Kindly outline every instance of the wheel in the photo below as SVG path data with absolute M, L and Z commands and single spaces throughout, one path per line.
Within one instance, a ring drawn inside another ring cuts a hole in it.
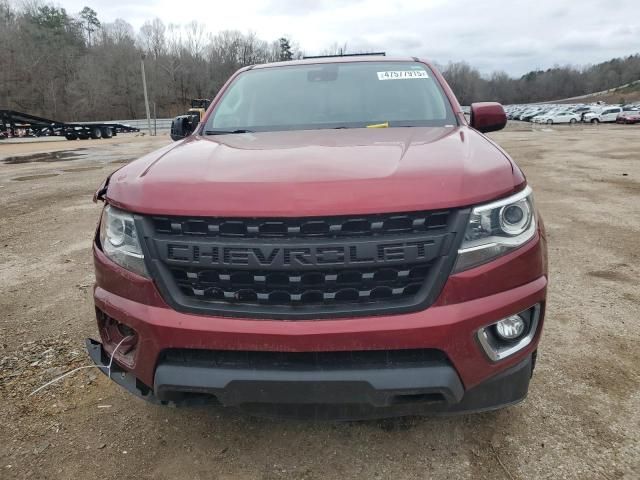
M 599 120 L 596 118 L 592 119 L 591 122 L 592 124 L 596 124 L 599 123 Z
M 92 127 L 90 133 L 90 137 L 93 139 L 98 139 L 102 138 L 102 130 L 98 127 Z
M 553 120 L 549 119 L 548 119 L 546 123 L 549 125 L 552 125 L 553 124 Z
M 90 138 L 89 134 L 82 132 L 83 133 L 78 133 L 78 138 L 81 140 L 85 140 Z
M 65 134 L 65 138 L 68 140 L 77 140 L 78 138 L 77 134 L 74 132 L 69 132 Z
M 111 128 L 109 127 L 103 127 L 101 130 L 103 139 L 104 138 L 112 138 L 113 134 L 113 132 Z
M 570 124 L 576 124 L 577 122 L 578 121 L 574 118 L 571 118 L 570 120 Z

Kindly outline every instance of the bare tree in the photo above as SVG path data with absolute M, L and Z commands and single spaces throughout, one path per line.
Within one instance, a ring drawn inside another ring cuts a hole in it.
M 153 58 L 157 59 L 166 52 L 166 43 L 165 36 L 166 28 L 163 22 L 158 18 L 156 18 L 151 21 L 146 21 L 140 30 L 140 38 L 143 48 L 148 54 L 153 56 Z
M 186 45 L 187 49 L 191 55 L 195 57 L 199 57 L 202 53 L 203 48 L 205 39 L 205 29 L 204 25 L 194 20 L 186 25 Z
M 339 44 L 335 42 L 321 52 L 321 55 L 343 55 L 347 53 L 348 53 L 347 43 Z

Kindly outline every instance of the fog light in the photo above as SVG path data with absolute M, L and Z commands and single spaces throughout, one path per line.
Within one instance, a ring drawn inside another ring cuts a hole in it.
M 500 320 L 490 325 L 480 328 L 477 332 L 477 338 L 482 348 L 490 359 L 495 362 L 508 357 L 528 346 L 533 340 L 536 334 L 541 313 L 541 304 L 537 304 L 528 309 Z
M 523 318 L 518 315 L 513 315 L 500 321 L 495 324 L 496 328 L 496 332 L 499 337 L 504 340 L 514 340 L 521 336 L 525 329 L 525 322 Z

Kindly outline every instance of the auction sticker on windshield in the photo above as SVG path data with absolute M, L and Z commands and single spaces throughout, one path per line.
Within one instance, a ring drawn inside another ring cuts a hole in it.
M 378 78 L 380 80 L 396 80 L 407 79 L 428 78 L 427 72 L 423 70 L 416 70 L 412 71 L 391 71 L 377 72 Z

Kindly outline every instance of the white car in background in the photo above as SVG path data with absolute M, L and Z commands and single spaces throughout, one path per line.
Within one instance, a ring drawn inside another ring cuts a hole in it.
M 599 112 L 592 112 L 588 113 L 583 116 L 583 121 L 589 123 L 611 122 L 615 122 L 619 114 L 623 111 L 622 107 L 612 107 L 610 106 L 603 109 Z
M 536 123 L 546 123 L 550 124 L 555 123 L 575 123 L 580 121 L 580 116 L 574 113 L 567 110 L 551 110 L 543 115 L 539 115 L 532 120 Z
M 554 124 L 558 124 L 565 123 L 574 124 L 579 123 L 581 119 L 579 115 L 575 113 L 568 111 L 564 111 L 560 112 L 555 112 L 545 115 L 538 120 L 538 123 Z
M 530 121 L 534 123 L 544 123 L 544 122 L 548 116 L 554 114 L 556 110 L 552 109 L 545 109 L 547 110 L 543 110 L 531 118 Z

